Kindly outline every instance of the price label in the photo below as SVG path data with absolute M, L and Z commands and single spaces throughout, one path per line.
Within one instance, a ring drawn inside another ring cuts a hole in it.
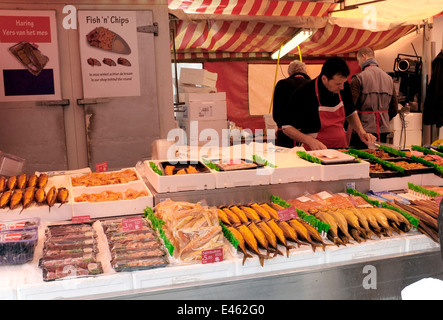
M 127 218 L 122 220 L 122 227 L 123 231 L 132 231 L 141 229 L 143 226 L 143 221 L 141 217 L 136 217 L 132 218 Z
M 217 248 L 215 249 L 202 251 L 202 264 L 205 264 L 219 262 L 223 261 L 223 248 Z
M 89 215 L 84 215 L 82 216 L 76 216 L 72 217 L 72 222 L 75 223 L 79 223 L 90 222 L 91 220 Z
M 289 207 L 278 211 L 278 215 L 280 220 L 285 221 L 292 219 L 298 216 L 297 212 L 295 207 L 291 206 Z
M 96 164 L 96 172 L 104 172 L 108 170 L 108 164 L 107 162 L 104 162 Z

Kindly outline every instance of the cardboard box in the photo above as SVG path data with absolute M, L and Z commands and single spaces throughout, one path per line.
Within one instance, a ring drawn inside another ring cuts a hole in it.
M 217 73 L 210 72 L 204 69 L 181 68 L 180 73 L 179 85 L 199 85 L 214 88 L 216 87 L 217 76 L 218 77 Z
M 183 129 L 186 134 L 186 139 L 184 142 L 188 145 L 199 145 L 201 146 L 210 143 L 214 145 L 221 146 L 224 140 L 229 139 L 228 122 L 226 119 L 212 120 L 196 120 L 181 118 L 183 119 L 177 119 L 179 126 Z
M 188 85 L 183 84 L 178 87 L 178 92 L 181 93 L 216 93 L 217 91 L 218 90 L 214 87 L 201 86 L 189 85 Z
M 182 106 L 182 112 L 177 112 L 176 114 L 177 120 L 185 119 L 194 120 L 227 120 L 227 112 L 226 95 L 224 91 L 219 93 L 184 93 L 180 94 L 180 101 L 184 101 L 184 106 Z

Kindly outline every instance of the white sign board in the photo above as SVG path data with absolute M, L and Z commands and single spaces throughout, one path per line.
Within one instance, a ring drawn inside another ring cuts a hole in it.
M 78 11 L 78 19 L 80 43 L 80 52 L 84 98 L 116 97 L 127 96 L 140 96 L 139 64 L 137 40 L 136 11 Z

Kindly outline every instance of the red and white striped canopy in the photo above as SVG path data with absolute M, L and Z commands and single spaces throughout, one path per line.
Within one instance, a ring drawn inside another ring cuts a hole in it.
M 372 31 L 364 28 L 346 27 L 340 26 L 332 22 L 328 17 L 329 12 L 336 9 L 337 4 L 328 2 L 259 0 L 170 0 L 168 6 L 170 13 L 177 17 L 175 39 L 176 59 L 183 60 L 237 58 L 267 58 L 298 31 L 303 28 L 310 28 L 316 30 L 312 37 L 300 45 L 301 52 L 304 57 L 322 57 L 335 55 L 347 57 L 353 57 L 358 49 L 363 46 L 370 46 L 377 50 L 388 46 L 415 29 L 415 25 L 401 25 L 385 30 Z M 298 56 L 298 48 L 291 53 Z

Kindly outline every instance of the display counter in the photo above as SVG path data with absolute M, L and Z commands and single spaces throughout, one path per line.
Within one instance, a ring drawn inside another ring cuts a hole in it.
M 443 278 L 443 268 L 439 245 L 417 231 L 411 231 L 407 234 L 380 240 L 370 240 L 365 243 L 336 247 L 329 247 L 324 251 L 320 249 L 313 253 L 310 246 L 302 246 L 291 251 L 288 257 L 278 256 L 268 260 L 261 267 L 258 258 L 248 259 L 242 265 L 242 256 L 238 254 L 222 262 L 207 264 L 196 263 L 181 265 L 175 265 L 149 270 L 126 272 L 112 272 L 92 277 L 46 282 L 42 280 L 42 273 L 38 266 L 38 260 L 41 256 L 42 240 L 37 247 L 34 260 L 22 266 L 3 266 L 1 276 L 1 299 L 8 299 L 182 299 L 358 299 L 399 299 L 401 290 L 407 285 L 425 277 Z M 372 280 L 376 283 L 376 288 L 365 288 L 368 266 L 372 268 Z
M 54 223 L 53 219 L 42 219 L 39 229 L 39 236 L 32 261 L 19 265 L 2 265 L 0 276 L 0 299 L 186 299 L 341 299 L 400 299 L 401 290 L 408 285 L 425 277 L 443 278 L 443 267 L 439 244 L 414 228 L 404 233 L 371 238 L 360 243 L 350 242 L 345 245 L 336 246 L 330 242 L 325 248 L 317 247 L 315 251 L 309 244 L 291 248 L 287 254 L 277 255 L 263 262 L 255 255 L 243 261 L 243 254 L 232 247 L 224 252 L 223 261 L 204 263 L 200 260 L 188 262 L 173 259 L 165 266 L 143 270 L 117 271 L 108 265 L 103 266 L 104 273 L 93 276 L 68 278 L 52 281 L 44 281 L 39 263 L 44 253 L 46 227 Z M 136 211 L 142 214 L 141 206 L 154 207 L 166 200 L 184 201 L 212 206 L 243 204 L 254 202 L 269 202 L 272 195 L 291 200 L 306 193 L 312 194 L 323 191 L 342 193 L 352 187 L 364 193 L 372 189 L 393 190 L 403 190 L 406 183 L 443 185 L 443 179 L 433 174 L 418 174 L 401 178 L 373 179 L 363 176 L 343 179 L 263 184 L 168 192 L 158 192 L 146 175 L 137 172 L 137 181 L 142 179 L 149 192 L 142 197 L 145 202 L 131 201 L 122 209 L 129 209 L 136 205 Z M 92 213 L 93 225 L 99 239 L 107 239 L 100 226 L 107 217 L 105 212 L 94 210 L 71 214 L 73 218 Z M 98 245 L 102 261 L 109 261 L 107 244 L 102 240 Z M 73 199 L 73 192 L 67 208 L 81 208 Z M 133 210 L 125 210 L 125 214 L 135 214 Z M 110 210 L 112 216 L 117 216 L 118 212 Z M 102 187 L 93 186 L 93 190 L 102 190 Z M 114 186 L 116 192 L 124 189 Z M 74 196 L 83 196 L 80 190 Z M 81 188 L 72 184 L 71 188 Z

